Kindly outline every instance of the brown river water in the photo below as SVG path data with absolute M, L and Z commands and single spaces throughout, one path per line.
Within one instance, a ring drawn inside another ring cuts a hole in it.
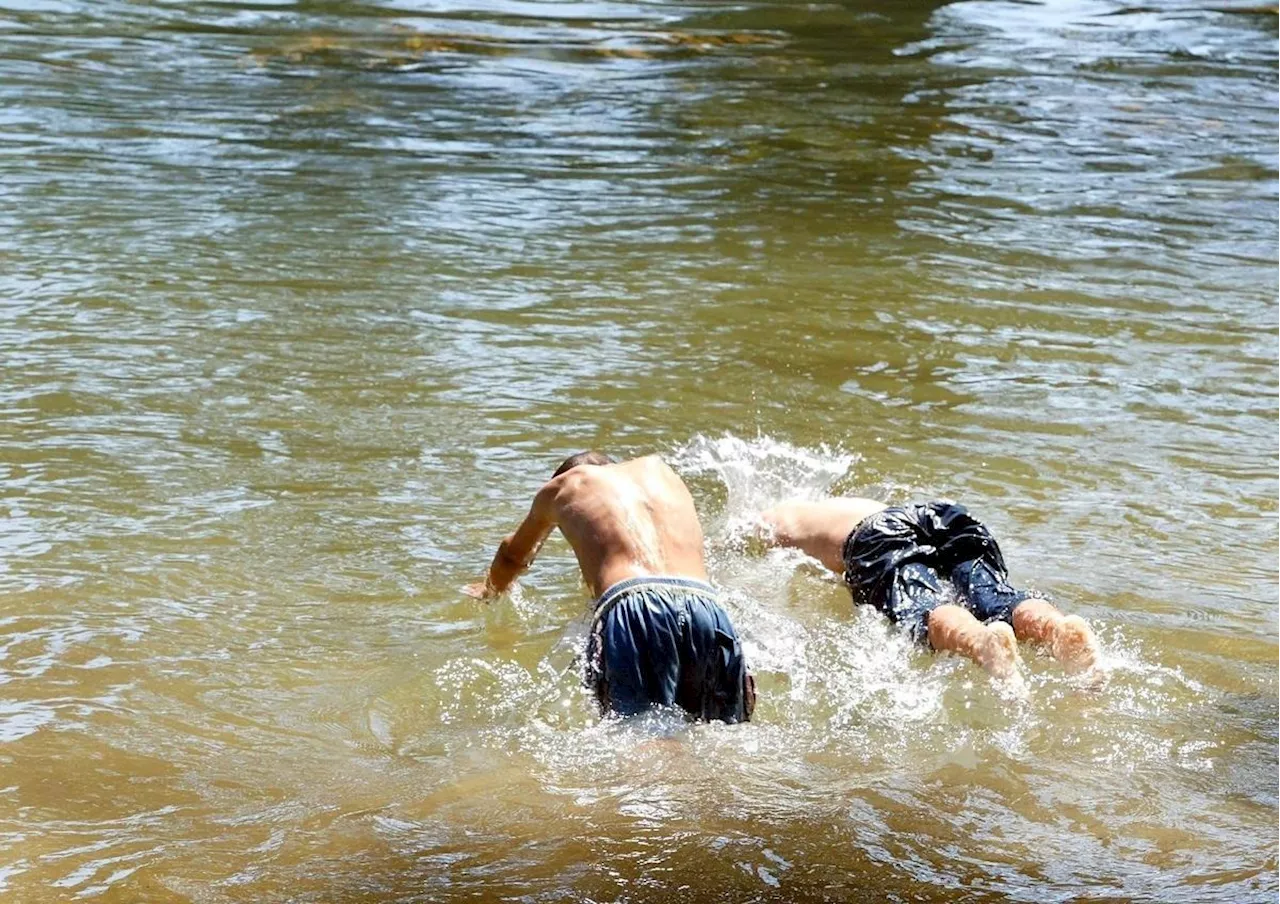
M 0 0 L 0 899 L 6 902 L 1017 901 L 1275 902 L 1277 895 L 1277 20 L 1274 7 L 1216 1 L 712 2 L 473 0 Z M 709 562 L 759 677 L 761 700 L 752 725 L 687 725 L 669 714 L 601 721 L 577 676 L 589 602 L 564 541 L 554 538 L 517 593 L 484 607 L 461 595 L 561 457 L 583 448 L 666 456 L 690 483 L 707 528 Z M 792 494 L 961 499 L 1000 536 L 1016 584 L 1037 588 L 1097 626 L 1112 676 L 1092 690 L 1027 649 L 1022 694 L 997 689 L 973 665 L 916 650 L 807 561 L 743 548 L 737 528 L 755 509 Z

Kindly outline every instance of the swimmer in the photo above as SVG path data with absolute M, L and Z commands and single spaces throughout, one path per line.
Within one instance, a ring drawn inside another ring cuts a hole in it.
M 1044 599 L 1014 589 L 1008 582 L 1004 559 L 992 534 L 960 505 L 943 501 L 890 507 L 865 498 L 835 498 L 819 501 L 787 501 L 758 516 L 759 538 L 771 546 L 797 548 L 843 577 L 856 603 L 872 605 L 905 628 L 914 639 L 936 650 L 956 652 L 975 661 L 998 679 L 1014 677 L 1018 656 L 1015 638 L 1041 644 L 1071 673 L 1101 677 L 1099 647 L 1091 628 L 1079 616 L 1065 615 Z
M 603 712 L 631 715 L 658 705 L 677 705 L 697 718 L 735 723 L 749 720 L 755 701 L 754 681 L 746 667 L 737 633 L 708 580 L 703 557 L 703 534 L 690 493 L 678 475 L 656 455 L 618 463 L 599 452 L 584 452 L 566 459 L 536 495 L 524 522 L 500 543 L 485 581 L 464 588 L 470 596 L 487 600 L 507 590 L 530 565 L 550 533 L 558 527 L 575 552 L 583 576 L 597 598 L 586 650 L 586 683 L 594 692 Z

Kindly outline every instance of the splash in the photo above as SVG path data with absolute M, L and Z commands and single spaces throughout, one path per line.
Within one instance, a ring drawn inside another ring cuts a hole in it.
M 440 713 L 443 721 L 465 721 L 466 712 L 487 712 L 490 745 L 518 749 L 545 784 L 571 796 L 593 796 L 592 787 L 632 788 L 673 771 L 687 781 L 709 779 L 744 756 L 766 758 L 773 767 L 741 777 L 747 783 L 777 781 L 779 769 L 802 782 L 821 782 L 814 770 L 895 769 L 924 762 L 943 767 L 954 757 L 993 754 L 1018 758 L 1033 755 L 1035 732 L 1065 712 L 1109 714 L 1096 726 L 1089 717 L 1073 729 L 1080 743 L 1113 758 L 1119 749 L 1143 761 L 1154 747 L 1131 743 L 1132 727 L 1118 727 L 1110 718 L 1131 709 L 1145 722 L 1153 709 L 1195 693 L 1175 673 L 1156 672 L 1132 648 L 1118 641 L 1103 644 L 1112 680 L 1107 692 L 1081 686 L 1045 656 L 1023 644 L 1017 682 L 994 682 L 967 660 L 922 650 L 874 610 L 853 607 L 840 579 L 796 550 L 757 550 L 734 541 L 758 511 L 787 498 L 819 499 L 852 474 L 859 456 L 826 446 L 804 448 L 762 435 L 753 438 L 697 436 L 668 455 L 672 464 L 691 483 L 707 528 L 707 567 L 736 626 L 762 693 L 751 731 L 689 724 L 680 713 L 658 712 L 627 720 L 599 719 L 593 700 L 580 682 L 581 625 L 573 626 L 536 666 L 459 659 L 436 677 L 458 709 Z M 541 607 L 535 600 L 513 599 L 513 619 L 527 629 Z
M 749 440 L 727 434 L 717 438 L 698 435 L 672 453 L 670 459 L 673 467 L 686 476 L 710 476 L 720 483 L 727 495 L 722 517 L 727 535 L 735 534 L 759 511 L 787 498 L 815 499 L 829 493 L 835 482 L 846 475 L 861 456 L 823 444 L 814 449 L 807 449 L 762 435 Z
M 942 707 L 950 665 L 939 668 L 875 612 L 853 610 L 840 579 L 797 550 L 757 550 L 748 541 L 754 532 L 756 513 L 786 499 L 817 499 L 830 494 L 836 483 L 849 475 L 860 456 L 825 445 L 807 449 L 760 434 L 750 440 L 731 435 L 713 438 L 699 435 L 670 455 L 673 466 L 688 479 L 711 478 L 723 494 L 723 507 L 708 518 L 708 568 L 743 639 L 745 651 L 767 690 L 760 717 L 788 721 L 814 751 L 835 747 L 846 751 L 864 748 L 871 728 L 901 737 L 903 725 L 920 726 L 936 718 Z
M 707 528 L 707 567 L 741 638 L 761 693 L 751 725 L 695 724 L 668 708 L 629 718 L 600 717 L 593 697 L 581 684 L 579 653 L 586 625 L 575 622 L 536 662 L 513 652 L 494 657 L 459 656 L 433 676 L 440 707 L 434 734 L 412 745 L 420 751 L 442 750 L 470 771 L 462 783 L 450 782 L 450 819 L 488 824 L 493 809 L 483 793 L 471 804 L 468 789 L 500 788 L 504 800 L 550 800 L 543 812 L 591 813 L 592 822 L 632 838 L 665 837 L 716 822 L 726 810 L 777 824 L 829 820 L 874 826 L 884 811 L 920 814 L 967 832 L 977 823 L 1002 837 L 1010 825 L 1022 826 L 1061 853 L 1073 849 L 1077 834 L 1052 835 L 1059 823 L 1050 808 L 1026 809 L 1025 800 L 1062 799 L 1079 812 L 1105 811 L 1116 794 L 1137 780 L 1147 781 L 1152 796 L 1173 775 L 1209 776 L 1221 765 L 1223 745 L 1210 726 L 1193 738 L 1177 727 L 1179 710 L 1211 705 L 1197 685 L 1175 668 L 1150 665 L 1147 651 L 1105 626 L 1100 632 L 1109 678 L 1103 688 L 1086 687 L 1043 653 L 1023 644 L 1018 682 L 996 683 L 967 659 L 924 651 L 871 607 L 853 607 L 840 578 L 796 550 L 764 550 L 732 542 L 736 531 L 759 510 L 786 498 L 821 498 L 852 477 L 857 456 L 825 447 L 806 449 L 765 437 L 698 436 L 669 458 L 690 484 Z M 545 622 L 545 602 L 535 593 L 512 601 L 509 617 L 490 621 L 491 640 L 498 650 Z M 983 798 L 1008 785 L 1010 804 L 956 817 L 955 801 Z M 439 823 L 426 819 L 405 829 L 437 832 Z M 784 868 L 767 857 L 761 868 Z

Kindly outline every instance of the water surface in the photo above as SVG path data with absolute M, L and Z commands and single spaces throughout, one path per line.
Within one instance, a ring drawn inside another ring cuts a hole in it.
M 0 0 L 0 892 L 14 902 L 992 900 L 1274 901 L 1277 893 L 1277 29 L 1274 11 L 1245 5 L 1097 0 L 821 3 L 478 2 L 164 2 Z M 585 447 L 666 455 L 688 479 L 707 524 L 709 560 L 759 675 L 762 702 L 752 726 L 686 726 L 668 716 L 600 723 L 575 674 L 587 597 L 563 540 L 553 539 L 518 594 L 485 608 L 460 595 L 562 457 Z M 788 494 L 961 498 L 999 535 L 1014 576 L 1096 624 L 1114 673 L 1100 692 L 1079 687 L 1028 650 L 1024 697 L 999 692 L 971 665 L 918 652 L 806 561 L 744 550 L 735 526 Z

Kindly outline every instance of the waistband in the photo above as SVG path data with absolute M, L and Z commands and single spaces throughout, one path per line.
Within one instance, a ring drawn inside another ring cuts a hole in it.
M 613 602 L 623 593 L 648 586 L 669 588 L 673 587 L 686 589 L 715 599 L 717 595 L 716 589 L 706 582 L 691 578 L 668 576 L 638 576 L 620 581 L 607 588 L 595 602 L 594 609 L 596 613 L 602 612 L 604 608 Z

